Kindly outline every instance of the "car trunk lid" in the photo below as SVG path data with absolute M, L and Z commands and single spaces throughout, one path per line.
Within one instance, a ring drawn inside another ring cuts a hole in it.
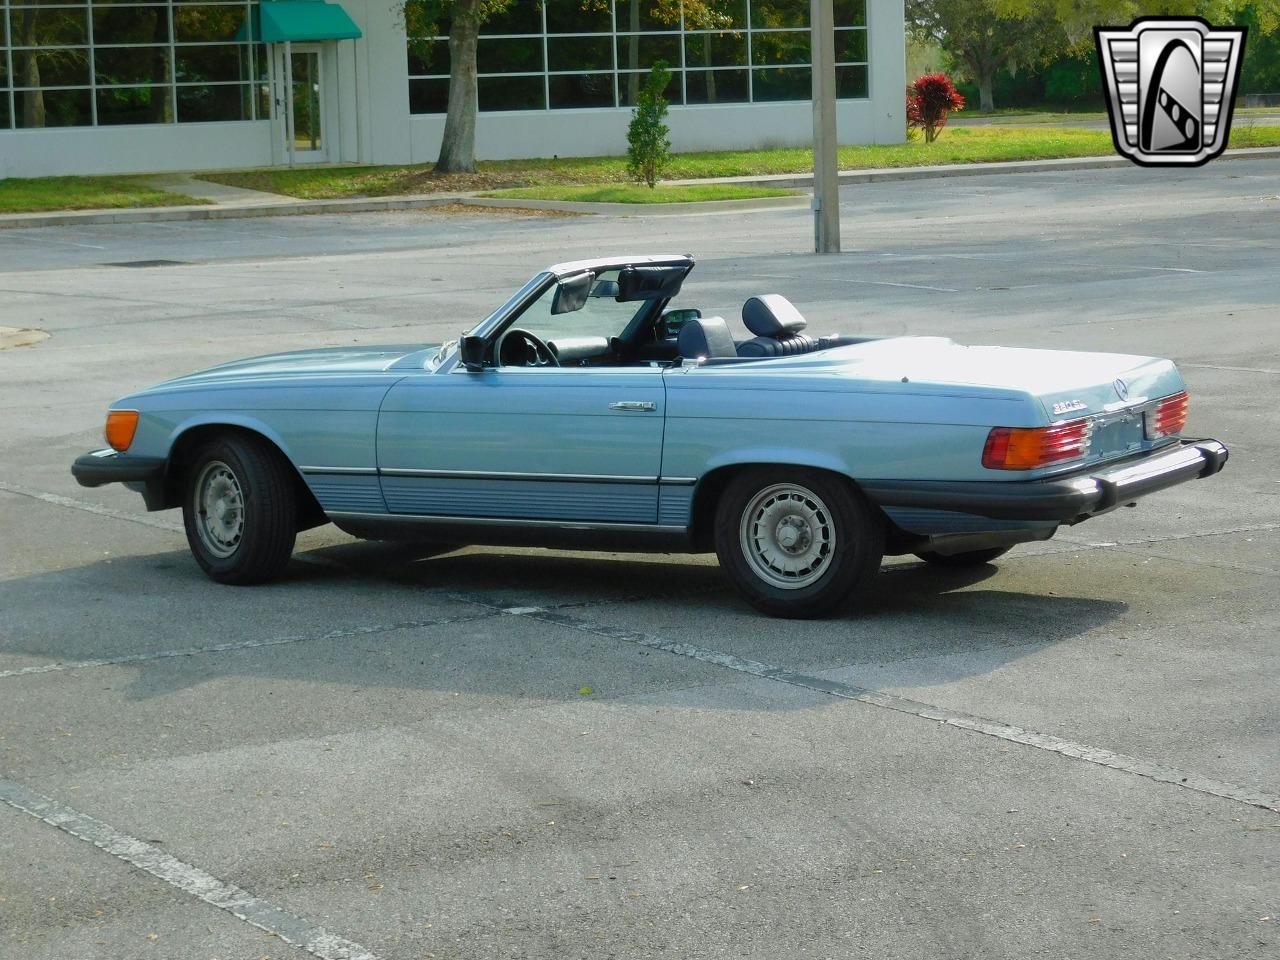
M 903 337 L 871 341 L 825 352 L 835 374 L 873 381 L 910 383 L 914 391 L 959 395 L 1019 393 L 1032 401 L 1027 409 L 1028 422 L 1000 424 L 1013 427 L 1038 426 L 1088 418 L 1093 428 L 1088 457 L 1074 465 L 1118 457 L 1151 446 L 1145 438 L 1142 409 L 1151 402 L 1186 389 L 1175 365 L 1170 360 L 1125 354 L 961 345 L 947 338 Z M 794 364 L 799 368 L 806 357 L 797 357 Z

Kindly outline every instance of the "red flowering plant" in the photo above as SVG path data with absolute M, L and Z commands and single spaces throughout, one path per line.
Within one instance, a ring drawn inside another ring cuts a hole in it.
M 959 94 L 950 78 L 945 73 L 925 74 L 918 78 L 907 88 L 906 105 L 907 127 L 924 131 L 926 143 L 932 143 L 945 125 L 950 112 L 963 110 L 965 103 L 964 97 Z

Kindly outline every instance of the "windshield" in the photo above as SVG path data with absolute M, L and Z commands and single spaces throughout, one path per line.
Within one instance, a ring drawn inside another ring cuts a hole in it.
M 619 302 L 615 299 L 619 270 L 602 271 L 596 278 L 585 304 L 579 311 L 553 315 L 551 311 L 557 288 L 554 283 L 512 321 L 511 327 L 527 330 L 545 342 L 572 337 L 598 337 L 606 340 L 622 335 L 640 310 L 649 305 L 649 301 Z

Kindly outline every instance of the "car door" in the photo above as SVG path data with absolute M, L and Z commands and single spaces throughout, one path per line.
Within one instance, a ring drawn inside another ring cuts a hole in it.
M 655 368 L 537 368 L 501 367 L 469 372 L 459 365 L 448 372 L 415 374 L 397 383 L 386 396 L 378 420 L 378 457 L 383 494 L 391 514 L 547 522 L 652 524 L 656 522 L 665 402 L 662 370 Z

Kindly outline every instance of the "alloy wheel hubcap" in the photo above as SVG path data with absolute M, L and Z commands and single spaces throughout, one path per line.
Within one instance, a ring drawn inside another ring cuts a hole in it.
M 836 544 L 836 533 L 830 512 L 823 501 L 809 489 L 795 484 L 777 484 L 758 492 L 743 512 L 740 527 L 740 543 L 743 553 L 754 573 L 765 582 L 784 589 L 798 589 L 811 585 L 822 577 L 828 569 Z
M 245 523 L 244 498 L 238 478 L 228 465 L 221 461 L 211 461 L 203 467 L 195 485 L 195 508 L 197 516 L 196 528 L 203 546 L 214 556 L 223 559 L 231 556 L 238 548 L 243 538 Z

